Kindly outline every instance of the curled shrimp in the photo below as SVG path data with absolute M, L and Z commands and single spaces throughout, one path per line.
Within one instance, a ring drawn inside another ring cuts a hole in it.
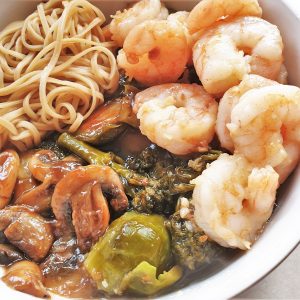
M 17 179 L 20 162 L 18 154 L 13 150 L 9 150 L 2 152 L 0 155 L 0 209 L 4 208 L 9 202 L 13 192 L 16 182 Z
M 110 217 L 107 201 L 103 195 L 102 190 L 111 194 L 114 198 L 111 203 L 115 210 L 122 210 L 128 207 L 128 200 L 126 196 L 121 182 L 118 176 L 110 167 L 89 165 L 91 166 L 81 167 L 67 173 L 65 177 L 58 182 L 54 191 L 51 204 L 57 223 L 58 234 L 63 235 L 70 232 L 69 224 L 66 217 L 68 213 L 67 209 L 69 204 L 72 208 L 72 222 L 77 236 L 78 244 L 82 251 L 88 251 L 91 247 L 105 231 L 108 226 Z
M 202 87 L 196 84 L 163 84 L 165 85 L 153 86 L 137 94 L 135 98 L 134 111 L 137 111 L 137 116 L 140 121 L 140 129 L 142 133 L 148 137 L 151 141 L 173 153 L 178 155 L 207 150 L 209 144 L 213 137 L 217 111 L 217 103 L 210 95 L 206 93 Z
M 168 21 L 177 21 L 185 26 L 187 26 L 187 22 L 186 24 L 189 14 L 189 12 L 185 11 L 178 11 L 176 12 L 175 12 L 169 15 L 167 18 Z
M 299 160 L 300 150 L 300 88 L 293 86 L 277 84 L 254 89 L 244 93 L 232 110 L 230 123 L 227 124 L 234 147 L 235 153 L 242 154 L 251 162 L 257 165 L 271 165 L 280 175 L 280 182 L 283 182 L 293 169 Z
M 189 15 L 187 22 L 189 30 L 192 34 L 205 29 L 209 27 L 219 20 L 223 18 L 242 16 L 254 16 L 261 17 L 262 13 L 262 9 L 259 5 L 257 0 L 202 0 L 193 8 Z
M 240 17 L 228 22 L 222 22 L 216 26 L 210 29 L 198 40 L 193 49 L 193 60 L 196 71 L 206 91 L 215 95 L 221 95 L 231 87 L 237 85 L 246 74 L 257 74 L 270 79 L 275 80 L 278 78 L 283 60 L 282 50 L 283 46 L 281 35 L 277 27 L 262 19 L 255 17 Z
M 227 125 L 231 119 L 231 113 L 233 108 L 239 101 L 241 96 L 251 89 L 278 84 L 277 82 L 267 79 L 258 75 L 250 74 L 245 76 L 238 86 L 235 86 L 231 88 L 224 94 L 219 103 L 216 125 L 216 132 L 221 146 L 226 149 L 233 153 L 234 151 L 234 147 Z
M 194 43 L 196 42 L 193 37 L 189 32 L 188 28 L 187 27 L 187 21 L 189 14 L 189 12 L 185 11 L 177 11 L 177 12 L 170 14 L 167 19 L 169 21 L 176 21 L 180 23 L 181 24 L 185 34 L 187 40 L 188 48 L 189 52 L 188 65 L 193 65 L 192 55 L 192 51 Z
M 192 200 L 195 206 L 194 218 L 196 222 L 210 238 L 225 247 L 239 248 L 244 250 L 249 249 L 260 231 L 272 213 L 276 192 L 278 185 L 278 175 L 272 167 L 268 166 L 260 168 L 254 168 L 243 156 L 223 154 L 216 160 L 212 163 L 202 174 L 192 181 L 196 185 L 193 193 Z
M 117 42 L 118 46 L 122 47 L 126 37 L 133 28 L 137 25 L 147 20 L 162 20 L 167 19 L 168 15 L 168 11 L 164 5 L 158 0 L 143 0 L 136 3 L 131 7 L 122 11 L 117 11 L 117 13 L 112 16 L 112 20 L 109 26 L 109 30 L 111 33 L 111 39 Z
M 127 36 L 124 43 L 123 49 L 119 51 L 117 58 L 118 65 L 126 71 L 127 76 L 134 78 L 141 83 L 148 86 L 170 82 L 175 82 L 183 73 L 189 57 L 189 48 L 187 39 L 184 28 L 178 21 L 170 21 L 163 20 L 159 21 L 146 21 L 141 24 L 134 27 Z

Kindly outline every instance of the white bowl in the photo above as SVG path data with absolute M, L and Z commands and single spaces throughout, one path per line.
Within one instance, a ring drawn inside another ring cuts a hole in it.
M 229 250 L 228 255 L 222 257 L 214 264 L 203 269 L 193 280 L 189 285 L 178 290 L 161 296 L 160 299 L 197 299 L 201 298 L 208 299 L 223 299 L 232 297 L 256 282 L 278 265 L 296 246 L 300 240 L 300 219 L 299 215 L 300 209 L 300 187 L 299 182 L 300 166 L 279 191 L 278 198 L 278 205 L 275 210 L 261 237 L 253 246 L 251 250 L 241 255 Z M 263 8 L 265 18 L 278 26 L 283 36 L 285 47 L 285 61 L 289 74 L 289 83 L 300 87 L 300 46 L 299 35 L 300 21 L 290 7 L 294 5 L 300 17 L 299 0 L 279 0 L 275 1 L 261 0 L 260 3 Z M 38 1 L 12 0 L 0 0 L 0 29 L 12 21 L 24 18 L 33 10 Z M 0 291 L 1 299 L 8 300 L 28 300 L 37 298 L 10 289 L 0 282 Z M 108 16 L 125 5 L 124 1 L 99 1 L 94 1 L 102 10 Z M 168 7 L 178 10 L 189 10 L 199 1 L 175 1 L 166 1 Z

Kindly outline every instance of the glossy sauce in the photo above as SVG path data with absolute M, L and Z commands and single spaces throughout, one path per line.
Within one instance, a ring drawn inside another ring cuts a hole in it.
M 62 270 L 57 273 L 51 273 L 45 276 L 44 284 L 50 292 L 61 295 L 61 296 L 79 298 L 88 299 L 95 298 L 100 295 L 94 282 L 89 276 L 82 266 L 78 268 L 74 269 Z

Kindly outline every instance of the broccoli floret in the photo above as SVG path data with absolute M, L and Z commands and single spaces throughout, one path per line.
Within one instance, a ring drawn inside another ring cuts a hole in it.
M 91 164 L 102 165 L 108 165 L 119 174 L 123 183 L 126 193 L 130 198 L 130 207 L 139 212 L 146 213 L 154 213 L 163 214 L 167 216 L 174 213 L 176 201 L 180 196 L 189 196 L 195 186 L 189 182 L 202 173 L 202 169 L 206 167 L 206 162 L 210 162 L 218 157 L 219 153 L 206 152 L 199 155 L 204 157 L 193 164 L 190 168 L 188 165 L 188 160 L 179 158 L 160 148 L 154 145 L 147 148 L 136 158 L 129 157 L 124 161 L 113 154 L 101 151 L 93 147 L 82 141 L 80 141 L 69 134 L 63 132 L 58 139 L 58 144 L 72 152 Z
M 169 215 L 174 212 L 178 195 L 184 195 L 191 192 L 194 186 L 188 183 L 200 174 L 192 168 L 188 167 L 188 161 L 174 157 L 168 152 L 155 145 L 151 145 L 139 154 L 139 156 L 135 158 L 131 157 L 127 158 L 126 163 L 127 167 L 147 176 L 152 179 L 152 183 L 144 188 L 137 188 L 133 194 L 132 199 L 132 207 L 137 211 L 147 213 L 162 213 L 166 215 Z
M 221 152 L 214 150 L 200 154 L 200 156 L 193 160 L 182 159 L 172 155 L 167 151 L 162 149 L 155 145 L 151 145 L 139 154 L 139 156 L 135 158 L 131 157 L 127 158 L 125 165 L 130 169 L 132 169 L 152 179 L 155 179 L 152 184 L 142 189 L 138 188 L 131 192 L 133 210 L 141 212 L 148 213 L 162 213 L 166 215 L 170 215 L 174 212 L 177 199 L 181 196 L 189 196 L 194 187 L 190 183 L 190 181 L 200 175 L 206 167 L 207 163 L 217 159 Z
M 191 270 L 194 270 L 202 264 L 209 261 L 214 255 L 218 249 L 218 245 L 208 239 L 207 235 L 196 225 L 193 219 L 194 210 L 190 204 L 189 208 L 190 212 L 184 219 L 180 215 L 180 210 L 176 211 L 169 219 L 168 226 L 171 235 L 172 241 L 172 249 L 174 257 L 177 263 Z
M 218 158 L 222 153 L 222 151 L 216 150 L 210 150 L 210 151 L 203 153 L 200 156 L 193 160 L 189 160 L 188 165 L 189 167 L 198 172 L 201 172 L 206 168 L 207 164 L 212 162 Z

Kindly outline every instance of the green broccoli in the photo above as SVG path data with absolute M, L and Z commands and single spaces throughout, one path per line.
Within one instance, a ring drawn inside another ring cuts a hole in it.
M 171 234 L 172 242 L 171 240 L 173 254 L 176 261 L 179 265 L 184 266 L 190 270 L 194 270 L 202 264 L 211 260 L 217 251 L 218 251 L 219 247 L 216 243 L 212 242 L 203 231 L 203 230 L 196 225 L 193 219 L 194 209 L 190 204 L 189 208 L 190 212 L 184 219 L 180 215 L 180 210 L 178 210 L 169 218 L 168 227 Z

